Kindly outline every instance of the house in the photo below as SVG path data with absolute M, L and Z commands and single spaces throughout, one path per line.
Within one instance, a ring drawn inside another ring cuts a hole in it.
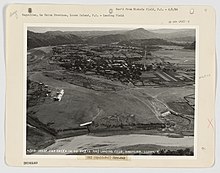
M 162 112 L 161 115 L 163 117 L 170 115 L 172 113 L 169 111 L 164 111 L 166 112 Z
M 93 121 L 91 121 L 84 123 L 80 124 L 80 127 L 87 127 L 89 133 L 90 133 L 90 129 L 89 126 L 92 125 Z
M 80 124 L 80 127 L 87 126 L 91 125 L 92 123 L 92 121 L 88 122 Z
M 62 97 L 64 93 L 64 90 L 62 88 L 59 93 L 58 91 L 57 94 L 54 98 L 53 96 L 54 101 L 61 101 Z

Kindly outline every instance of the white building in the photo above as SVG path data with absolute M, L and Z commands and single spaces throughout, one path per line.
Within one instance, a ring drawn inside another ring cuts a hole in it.
M 164 117 L 170 115 L 172 113 L 169 111 L 167 111 L 160 114 L 162 115 L 160 116 Z
M 59 93 L 58 91 L 57 94 L 53 99 L 56 101 L 61 101 L 62 97 L 64 93 L 64 90 L 62 88 Z

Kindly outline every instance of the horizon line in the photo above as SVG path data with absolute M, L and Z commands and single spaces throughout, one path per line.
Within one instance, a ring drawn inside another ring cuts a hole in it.
M 191 30 L 194 28 L 159 28 L 161 29 L 155 28 L 156 29 L 150 28 L 145 28 L 141 27 L 133 28 L 125 28 L 107 27 L 73 27 L 41 27 L 35 26 L 37 27 L 27 27 L 27 31 L 31 31 L 37 33 L 56 32 L 54 31 L 67 32 L 102 32 L 119 31 L 127 31 L 139 29 L 143 29 L 149 31 L 155 31 L 164 30 L 173 32 L 173 30 Z

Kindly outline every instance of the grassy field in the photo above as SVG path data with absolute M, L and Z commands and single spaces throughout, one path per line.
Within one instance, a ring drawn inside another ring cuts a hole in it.
M 30 79 L 36 81 L 44 83 L 55 89 L 64 89 L 65 92 L 61 102 L 51 101 L 47 101 L 43 104 L 36 105 L 28 110 L 36 112 L 33 116 L 36 117 L 45 124 L 50 124 L 50 128 L 57 130 L 61 130 L 74 128 L 78 128 L 80 124 L 90 121 L 94 122 L 93 130 L 104 129 L 109 130 L 112 128 L 119 128 L 123 126 L 132 126 L 140 124 L 163 123 L 167 123 L 167 121 L 161 120 L 159 117 L 161 112 L 166 111 L 168 106 L 178 112 L 183 113 L 189 113 L 193 114 L 193 110 L 185 109 L 187 105 L 180 105 L 174 102 L 183 100 L 182 96 L 191 92 L 181 88 L 158 88 L 149 90 L 146 88 L 134 88 L 115 91 L 110 91 L 106 92 L 102 91 L 97 91 L 70 84 L 70 83 L 44 76 L 41 72 L 39 72 L 31 75 Z M 185 120 L 187 125 L 188 120 L 180 117 L 172 116 L 166 118 L 171 122 L 176 123 L 176 132 L 180 132 L 186 130 L 193 130 L 193 126 L 188 126 L 189 128 L 183 128 Z
M 122 122 L 122 124 L 127 125 L 130 123 L 136 123 L 134 124 L 143 123 L 149 124 L 152 123 L 161 123 L 156 117 L 154 111 L 145 104 L 147 104 L 132 96 L 127 94 L 127 91 L 105 92 L 96 91 L 82 87 L 77 86 L 64 82 L 55 80 L 44 76 L 40 73 L 37 73 L 31 76 L 31 80 L 32 80 L 44 83 L 54 88 L 62 88 L 65 92 L 61 102 L 51 102 L 47 104 L 37 105 L 31 109 L 39 110 L 34 115 L 41 121 L 46 124 L 49 123 L 53 123 L 50 127 L 57 129 L 62 129 L 78 127 L 82 123 L 89 121 L 94 120 L 95 124 L 106 126 L 119 126 Z M 99 110 L 102 111 L 99 116 L 94 119 L 93 118 L 97 115 Z

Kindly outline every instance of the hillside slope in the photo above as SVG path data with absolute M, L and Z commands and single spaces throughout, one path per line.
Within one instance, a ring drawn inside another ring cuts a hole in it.
M 83 42 L 81 38 L 72 34 L 67 34 L 64 32 L 58 31 L 42 33 L 36 33 L 31 31 L 27 31 L 27 48 L 29 49 L 38 47 L 49 46 L 59 45 L 68 44 L 81 43 Z

